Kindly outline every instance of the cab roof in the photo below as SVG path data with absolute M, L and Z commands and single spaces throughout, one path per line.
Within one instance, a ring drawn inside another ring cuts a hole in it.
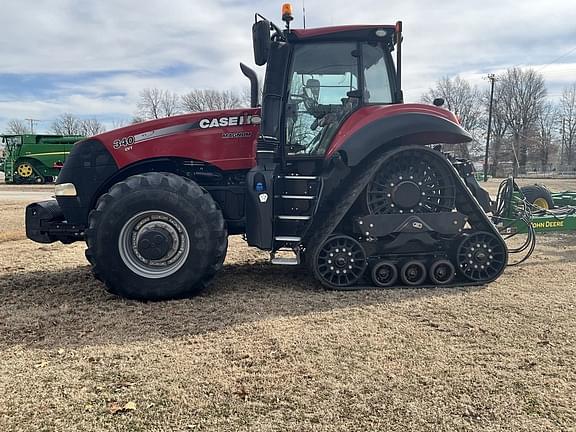
M 294 42 L 308 40 L 367 40 L 381 40 L 393 37 L 395 30 L 395 25 L 347 25 L 345 26 L 335 26 L 305 29 L 291 29 L 288 35 L 288 40 Z M 384 35 L 377 35 L 376 30 L 382 30 L 387 33 Z

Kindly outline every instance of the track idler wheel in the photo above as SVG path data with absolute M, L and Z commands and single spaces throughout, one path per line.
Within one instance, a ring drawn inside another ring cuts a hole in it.
M 313 265 L 313 270 L 316 278 L 324 285 L 330 288 L 339 289 L 349 287 L 357 283 L 363 275 L 367 266 L 366 255 L 364 250 L 361 244 L 351 237 L 343 235 L 338 235 L 328 238 L 322 245 L 314 258 Z
M 412 260 L 405 263 L 402 267 L 400 271 L 400 277 L 404 284 L 411 286 L 416 286 L 422 284 L 426 278 L 427 273 L 425 265 L 421 261 Z
M 446 285 L 452 282 L 454 278 L 456 273 L 454 265 L 450 261 L 443 259 L 433 262 L 429 269 L 429 277 L 432 282 L 436 285 Z
M 385 261 L 381 261 L 372 266 L 371 277 L 373 282 L 375 286 L 382 287 L 388 287 L 393 286 L 397 282 L 398 278 L 398 270 L 396 266 L 393 262 Z
M 476 282 L 490 281 L 498 276 L 503 270 L 506 265 L 506 252 L 499 239 L 491 233 L 487 232 L 477 232 L 466 237 L 459 246 L 457 252 L 457 266 L 464 276 L 470 280 Z

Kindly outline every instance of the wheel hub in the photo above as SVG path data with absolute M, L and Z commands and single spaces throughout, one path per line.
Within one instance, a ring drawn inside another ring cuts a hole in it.
M 420 275 L 420 269 L 415 266 L 411 266 L 413 267 L 408 268 L 406 272 L 406 274 L 407 278 L 411 281 L 417 281 Z
M 340 268 L 344 268 L 347 266 L 348 262 L 348 260 L 343 256 L 338 256 L 335 260 L 335 262 L 336 266 Z
M 477 263 L 484 264 L 488 261 L 488 255 L 489 257 L 487 250 L 484 250 L 484 248 L 481 248 L 481 249 L 475 252 L 474 254 L 474 258 Z
M 435 271 L 435 275 L 437 279 L 445 279 L 448 274 L 448 268 L 444 266 L 438 266 Z
M 138 275 L 148 278 L 160 278 L 168 276 L 174 273 L 183 265 L 187 258 L 190 250 L 190 240 L 183 224 L 177 218 L 165 212 L 152 210 L 140 213 L 134 216 L 125 223 L 120 233 L 118 245 L 121 258 L 129 269 Z
M 155 227 L 144 233 L 140 237 L 137 247 L 138 253 L 148 260 L 159 260 L 167 254 L 173 247 L 174 242 L 168 230 L 161 227 Z
M 411 181 L 404 181 L 394 188 L 392 195 L 393 201 L 400 207 L 404 209 L 409 209 L 417 206 L 420 201 L 421 197 L 421 192 L 419 186 L 415 183 Z

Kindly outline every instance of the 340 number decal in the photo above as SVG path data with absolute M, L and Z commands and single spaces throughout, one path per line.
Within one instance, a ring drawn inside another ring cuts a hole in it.
M 124 137 L 113 141 L 113 148 L 116 149 L 123 147 L 132 146 L 130 145 L 134 144 L 135 140 L 134 136 L 127 136 L 129 137 Z

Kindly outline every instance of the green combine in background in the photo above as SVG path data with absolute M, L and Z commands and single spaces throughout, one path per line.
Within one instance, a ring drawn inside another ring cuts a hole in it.
M 30 183 L 40 184 L 48 182 L 53 182 L 58 174 L 75 142 L 85 138 L 81 136 L 42 135 L 0 135 L 1 140 L 4 145 L 4 159 L 0 164 L 0 169 L 5 172 L 5 183 L 15 183 L 19 184 Z

